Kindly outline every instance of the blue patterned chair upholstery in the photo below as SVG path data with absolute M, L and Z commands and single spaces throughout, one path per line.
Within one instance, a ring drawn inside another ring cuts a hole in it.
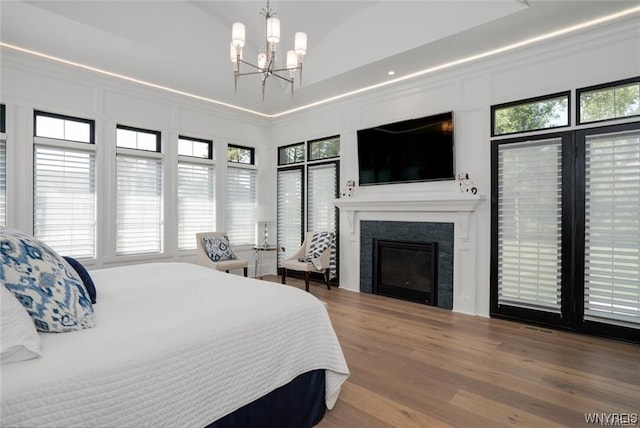
M 248 273 L 248 260 L 236 257 L 232 259 L 215 261 L 209 257 L 205 243 L 204 238 L 226 237 L 227 236 L 226 232 L 203 232 L 196 234 L 197 246 L 197 264 L 218 270 L 228 272 L 233 269 L 238 269 L 243 268 L 244 277 L 247 277 Z

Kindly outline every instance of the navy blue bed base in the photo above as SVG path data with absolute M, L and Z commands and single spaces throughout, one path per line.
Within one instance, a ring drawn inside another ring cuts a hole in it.
M 246 405 L 210 424 L 205 428 L 299 428 L 312 427 L 319 423 L 323 417 L 326 409 L 325 400 L 325 370 L 315 370 L 300 375 L 289 383 Z

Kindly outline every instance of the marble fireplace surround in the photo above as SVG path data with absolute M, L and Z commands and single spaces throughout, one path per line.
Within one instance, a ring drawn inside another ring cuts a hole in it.
M 482 195 L 469 195 L 455 192 L 439 194 L 414 192 L 405 194 L 391 194 L 376 197 L 358 196 L 337 199 L 333 202 L 341 211 L 341 218 L 346 220 L 346 227 L 341 227 L 341 255 L 350 263 L 341 263 L 341 277 L 346 280 L 346 289 L 360 292 L 360 221 L 369 221 L 433 222 L 454 223 L 453 298 L 453 311 L 476 315 L 475 293 L 476 287 L 476 243 L 473 212 L 487 199 Z

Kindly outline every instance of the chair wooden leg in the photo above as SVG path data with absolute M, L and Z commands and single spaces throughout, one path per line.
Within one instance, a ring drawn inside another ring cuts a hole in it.
M 243 269 L 244 273 L 244 277 L 247 277 L 248 275 L 248 267 L 244 267 Z
M 304 273 L 305 285 L 305 289 L 308 293 L 309 289 L 309 285 L 310 275 L 309 271 L 305 271 Z
M 330 271 L 331 270 L 327 269 L 325 271 L 325 276 L 327 288 L 329 290 L 331 289 L 330 284 Z
M 286 284 L 286 268 L 281 268 L 281 282 L 282 284 Z

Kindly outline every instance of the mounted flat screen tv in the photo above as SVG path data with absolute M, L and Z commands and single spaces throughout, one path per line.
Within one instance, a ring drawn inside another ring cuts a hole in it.
M 359 185 L 370 185 L 441 180 L 451 180 L 455 179 L 453 124 L 453 113 L 449 112 L 441 114 L 383 125 L 357 131 L 359 178 Z

